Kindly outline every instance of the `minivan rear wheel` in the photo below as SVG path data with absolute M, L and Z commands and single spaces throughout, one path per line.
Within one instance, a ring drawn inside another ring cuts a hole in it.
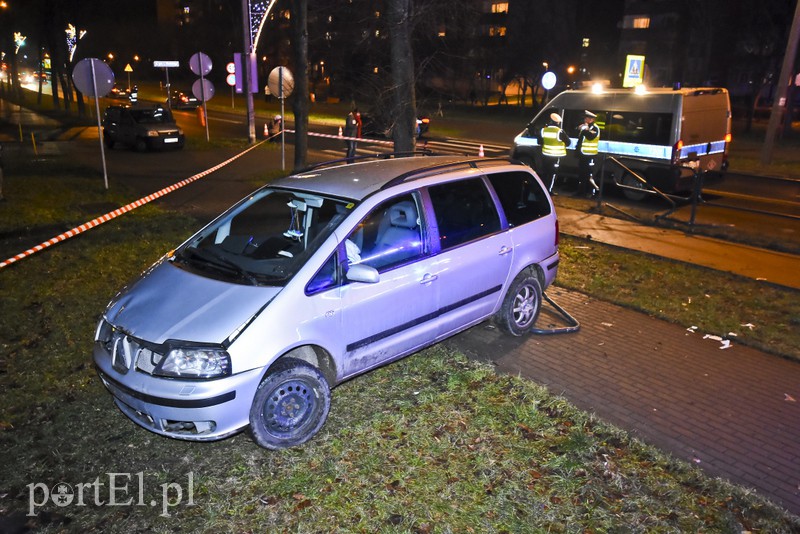
M 329 385 L 320 371 L 306 362 L 292 358 L 283 358 L 274 364 L 272 368 L 257 389 L 250 411 L 250 429 L 253 439 L 259 446 L 269 449 L 282 449 L 299 445 L 311 439 L 322 427 L 327 417 L 330 407 L 331 394 Z
M 505 297 L 500 310 L 495 318 L 495 322 L 506 331 L 515 336 L 520 336 L 530 331 L 537 319 L 541 309 L 542 299 L 542 291 L 541 284 L 536 276 L 529 271 L 523 271 L 513 281 Z

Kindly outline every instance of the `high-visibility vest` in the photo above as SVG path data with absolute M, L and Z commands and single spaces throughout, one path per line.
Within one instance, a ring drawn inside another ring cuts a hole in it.
M 593 125 L 591 128 L 597 130 L 597 135 L 594 139 L 590 139 L 587 137 L 583 137 L 580 150 L 583 155 L 596 155 L 598 152 L 599 141 L 600 139 L 599 128 Z
M 565 143 L 559 139 L 559 133 L 561 130 L 557 125 L 551 125 L 542 129 L 541 133 L 542 141 L 542 155 L 550 157 L 563 157 L 567 155 Z

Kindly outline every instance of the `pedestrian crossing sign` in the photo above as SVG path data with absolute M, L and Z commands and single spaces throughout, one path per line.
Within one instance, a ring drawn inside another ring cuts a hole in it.
M 643 83 L 645 56 L 637 55 L 626 55 L 626 61 L 625 72 L 623 80 L 623 87 L 634 87 Z

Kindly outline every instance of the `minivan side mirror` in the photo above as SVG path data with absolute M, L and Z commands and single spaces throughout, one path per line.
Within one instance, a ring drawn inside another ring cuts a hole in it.
M 367 265 L 359 264 L 349 266 L 346 277 L 349 281 L 367 283 L 378 283 L 380 278 L 377 269 Z

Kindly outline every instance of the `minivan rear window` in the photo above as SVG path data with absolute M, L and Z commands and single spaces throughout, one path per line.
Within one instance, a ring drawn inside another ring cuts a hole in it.
M 547 195 L 536 179 L 530 174 L 526 172 L 491 173 L 488 178 L 500 201 L 508 223 L 510 227 L 516 227 L 550 214 L 551 210 Z

